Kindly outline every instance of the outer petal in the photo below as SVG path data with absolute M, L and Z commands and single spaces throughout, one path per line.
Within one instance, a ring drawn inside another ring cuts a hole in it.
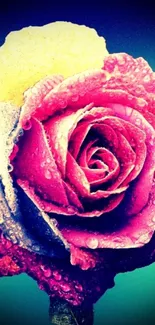
M 64 237 L 68 242 L 73 244 L 78 247 L 87 247 L 91 248 L 91 243 L 96 242 L 96 248 L 131 248 L 140 247 L 149 242 L 154 232 L 155 228 L 155 185 L 153 185 L 148 203 L 141 212 L 131 218 L 127 222 L 127 220 L 123 223 L 122 227 L 118 225 L 118 231 L 116 225 L 114 231 L 106 232 L 101 233 L 101 231 L 95 231 L 95 226 L 93 231 L 87 231 L 79 227 L 73 227 L 70 226 L 61 230 Z
M 108 54 L 103 37 L 99 37 L 94 29 L 63 21 L 48 24 L 44 26 L 32 26 L 13 32 L 8 35 L 4 44 L 0 49 L 0 72 L 1 70 L 0 81 L 1 86 L 0 95 L 0 101 L 10 101 L 19 106 L 23 103 L 23 94 L 25 90 L 32 86 L 42 78 L 54 74 L 62 74 L 65 78 L 85 70 L 95 68 L 101 68 L 103 63 L 104 56 Z
M 126 207 L 127 213 L 130 215 L 138 213 L 145 205 L 147 203 L 151 189 L 154 176 L 155 168 L 155 131 L 145 118 L 140 113 L 133 109 L 129 107 L 125 107 L 121 105 L 113 105 L 113 108 L 117 116 L 122 118 L 137 126 L 146 133 L 146 138 L 145 142 L 147 147 L 147 155 L 145 163 L 136 183 L 134 184 L 132 194 L 131 192 L 131 197 Z
M 94 98 L 99 96 L 99 94 L 108 77 L 106 73 L 101 70 L 93 69 L 95 70 L 88 70 L 70 77 L 65 80 L 51 91 L 49 93 L 40 103 L 38 106 L 29 110 L 28 108 L 24 113 L 22 119 L 22 123 L 25 123 L 32 115 L 40 120 L 46 120 L 50 116 L 57 112 L 61 112 L 63 108 L 64 109 L 69 106 L 74 110 L 84 107 L 94 101 Z
M 18 179 L 24 180 L 28 180 L 29 182 L 35 189 L 37 193 L 37 191 L 43 195 L 46 195 L 49 200 L 57 204 L 68 205 L 67 197 L 62 183 L 61 176 L 58 170 L 54 159 L 49 149 L 47 141 L 44 130 L 42 126 L 37 120 L 33 119 L 31 129 L 27 131 L 21 139 L 19 143 L 19 150 L 15 159 L 13 163 L 14 168 L 13 175 Z

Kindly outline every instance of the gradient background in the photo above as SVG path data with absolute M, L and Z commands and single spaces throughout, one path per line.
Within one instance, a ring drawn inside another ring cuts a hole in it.
M 147 60 L 155 71 L 155 6 L 147 1 L 147 4 L 143 3 L 128 4 L 127 1 L 104 1 L 99 5 L 96 0 L 95 3 L 82 3 L 74 1 L 69 3 L 65 1 L 63 3 L 45 0 L 40 4 L 34 1 L 28 1 L 20 3 L 14 1 L 6 2 L 0 5 L 0 45 L 4 42 L 5 36 L 12 30 L 16 30 L 28 25 L 41 25 L 58 20 L 64 20 L 86 25 L 95 28 L 99 35 L 103 35 L 106 40 L 109 52 L 127 52 L 135 57 L 142 56 Z M 114 288 L 107 291 L 103 297 L 95 304 L 95 316 L 94 325 L 122 325 L 155 324 L 155 264 L 142 268 L 129 273 L 119 274 L 115 279 L 116 284 Z M 48 296 L 43 292 L 39 290 L 36 283 L 26 275 L 22 275 L 13 277 L 5 277 L 0 279 L 0 325 L 6 324 L 13 325 L 29 325 L 34 324 L 43 325 L 49 325 L 48 312 L 49 305 Z

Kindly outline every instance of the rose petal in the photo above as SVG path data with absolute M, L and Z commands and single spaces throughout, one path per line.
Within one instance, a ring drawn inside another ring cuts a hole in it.
M 96 130 L 103 136 L 103 142 L 106 141 L 109 147 L 116 157 L 120 164 L 120 173 L 118 177 L 111 186 L 108 187 L 108 190 L 112 190 L 115 189 L 122 184 L 127 185 L 124 181 L 133 169 L 135 165 L 135 154 L 130 145 L 123 135 L 119 132 L 115 132 L 109 125 L 103 124 L 96 124 L 92 127 Z
M 80 249 L 72 245 L 71 244 L 70 251 L 71 251 L 71 255 L 70 260 L 72 265 L 77 265 L 83 270 L 87 270 L 93 268 L 97 265 L 97 263 L 101 262 L 97 253 L 94 254 L 94 252 L 92 255 L 91 251 L 85 251 L 87 250 Z
M 20 122 L 22 127 L 24 128 L 25 124 L 35 113 L 35 112 L 40 104 L 43 100 L 43 99 L 49 92 L 51 90 L 56 86 L 64 80 L 63 76 L 59 75 L 51 75 L 53 76 L 49 76 L 42 79 L 38 82 L 32 87 L 27 90 L 24 94 L 24 104 L 22 107 L 20 118 Z
M 74 190 L 73 189 L 67 182 L 64 182 L 64 188 L 65 188 L 69 203 L 71 204 L 69 205 L 75 206 L 80 212 L 84 211 L 84 210 L 83 206 Z
M 145 205 L 147 203 L 153 180 L 155 168 L 155 132 L 153 128 L 141 114 L 137 111 L 131 108 L 122 106 L 123 105 L 113 105 L 113 108 L 117 116 L 122 118 L 127 121 L 128 121 L 138 127 L 143 131 L 144 131 L 146 135 L 146 139 L 145 142 L 147 146 L 147 157 L 142 171 L 136 183 L 133 188 L 133 193 L 130 198 L 134 200 L 129 200 L 128 205 L 128 214 L 138 213 Z M 144 187 L 147 190 L 143 191 Z
M 71 206 L 66 207 L 62 206 L 58 206 L 50 201 L 50 202 L 40 196 L 40 193 L 37 192 L 37 195 L 35 188 L 30 185 L 28 181 L 18 179 L 17 182 L 17 183 L 31 199 L 39 209 L 48 213 L 58 214 L 63 215 L 72 215 L 76 214 L 77 209 L 76 211 L 75 207 Z
M 125 53 L 120 53 L 116 54 L 112 54 L 108 56 L 104 59 L 104 65 L 103 69 L 107 71 L 112 74 L 112 75 L 117 81 L 115 84 L 115 89 L 119 87 L 121 89 L 127 89 L 130 93 L 138 95 L 138 97 L 146 98 L 148 100 L 146 101 L 151 100 L 151 97 L 149 93 L 154 93 L 155 87 L 155 74 L 150 67 L 147 62 L 143 58 L 139 58 L 135 59 L 131 56 Z M 124 82 L 124 75 L 126 78 L 126 82 Z M 118 78 L 120 82 L 119 84 L 118 82 Z
M 93 184 L 94 186 L 97 185 L 102 184 L 111 180 L 112 179 L 113 180 L 118 176 L 120 169 L 119 164 L 117 160 L 113 154 L 108 150 L 105 148 L 98 148 L 95 147 L 90 150 L 89 151 L 88 155 L 89 165 L 90 167 L 90 162 L 92 162 L 91 155 L 97 152 L 97 154 L 103 161 L 103 162 L 101 161 L 93 160 L 93 163 L 102 163 L 102 167 L 101 165 L 100 169 L 94 169 L 86 167 L 82 167 L 83 172 L 84 171 L 87 178 L 90 183 L 91 187 Z M 106 164 L 104 163 L 103 163 L 105 160 Z M 80 155 L 83 156 L 83 153 Z M 110 173 L 107 174 L 107 171 L 108 172 Z
M 130 123 L 116 117 L 108 117 L 104 119 L 104 123 L 105 123 L 111 126 L 116 132 L 118 131 L 124 136 L 128 139 L 128 141 L 136 154 L 135 165 L 135 167 L 131 172 L 128 177 L 125 181 L 126 183 L 136 178 L 142 169 L 143 166 L 146 158 L 146 147 L 145 142 L 146 136 L 144 132 L 140 129 L 134 125 Z
M 72 186 L 76 189 L 77 193 L 78 193 L 82 196 L 88 195 L 90 192 L 90 186 L 88 181 L 84 173 L 71 154 L 68 152 L 67 156 L 66 173 L 66 177 L 69 181 Z
M 40 103 L 34 113 L 32 110 L 31 115 L 32 115 L 40 120 L 46 120 L 49 116 L 53 116 L 54 112 L 61 112 L 61 110 L 69 106 L 74 110 L 76 110 L 79 108 L 84 107 L 92 102 L 91 97 L 94 98 L 94 93 L 96 98 L 99 94 L 102 87 L 105 83 L 108 76 L 104 71 L 95 69 L 93 70 L 85 71 L 79 74 L 73 76 L 66 79 L 52 90 L 49 93 Z M 26 114 L 24 119 L 27 119 Z
M 48 121 L 44 123 L 44 127 L 48 138 L 48 142 L 51 150 L 55 159 L 57 165 L 62 174 L 63 177 L 65 177 L 66 161 L 67 152 L 68 148 L 68 144 L 70 135 L 76 126 L 79 120 L 82 119 L 84 112 L 88 110 L 92 107 L 92 104 L 89 105 L 75 112 L 68 110 L 62 114 L 49 119 Z
M 127 223 L 123 224 L 122 228 L 117 229 L 113 232 L 108 232 L 102 233 L 97 231 L 91 232 L 93 231 L 87 231 L 83 229 L 70 227 L 62 229 L 61 231 L 64 237 L 69 243 L 73 244 L 77 247 L 88 247 L 88 243 L 93 238 L 96 240 L 98 248 L 112 248 L 116 249 L 125 248 L 131 248 L 140 247 L 144 245 L 149 242 L 154 232 L 155 228 L 155 184 L 154 182 L 150 195 L 148 203 L 141 212 L 129 219 Z
M 74 158 L 76 160 L 80 150 L 81 146 L 89 131 L 91 127 L 91 125 L 87 124 L 81 124 L 76 127 L 76 128 L 73 132 L 70 139 L 69 146 L 69 150 L 72 155 Z
M 36 188 L 37 190 L 41 189 L 42 195 L 46 195 L 49 200 L 58 204 L 67 205 L 69 204 L 67 198 L 62 182 L 61 176 L 57 168 L 56 164 L 52 155 L 49 149 L 47 141 L 43 127 L 38 120 L 32 119 L 32 126 L 30 130 L 26 131 L 24 135 L 19 142 L 19 150 L 17 154 L 16 158 L 13 162 L 14 169 L 13 174 L 17 179 L 28 180 L 32 186 Z

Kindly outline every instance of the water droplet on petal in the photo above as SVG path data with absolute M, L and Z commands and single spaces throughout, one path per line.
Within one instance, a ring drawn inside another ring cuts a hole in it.
M 47 160 L 47 163 L 50 163 L 50 158 L 47 158 L 46 162 Z
M 39 246 L 35 245 L 34 246 L 33 244 L 32 249 L 37 252 L 40 250 Z
M 140 236 L 138 241 L 144 244 L 147 243 L 150 238 L 149 239 L 149 235 L 150 234 L 147 233 L 143 234 Z
M 63 291 L 65 292 L 69 292 L 71 289 L 69 285 L 65 284 L 61 284 L 60 286 Z
M 150 76 L 148 75 L 146 75 L 143 79 L 144 82 L 149 82 L 150 80 Z
M 31 121 L 29 120 L 27 120 L 22 126 L 24 130 L 29 130 L 32 126 Z
M 77 301 L 73 301 L 72 303 L 75 307 L 76 305 L 77 307 L 78 303 Z
M 68 213 L 75 213 L 75 209 L 71 207 L 68 207 L 67 209 Z
M 78 284 L 76 286 L 75 284 L 75 289 L 80 292 L 84 291 L 83 290 L 83 289 L 82 285 Z
M 56 281 L 60 281 L 62 278 L 61 274 L 58 273 L 58 271 L 54 271 L 53 273 L 53 277 L 54 277 Z
M 10 164 L 9 163 L 7 168 L 9 173 L 11 173 L 13 170 L 13 166 Z
M 98 239 L 94 238 L 90 238 L 88 239 L 87 239 L 86 243 L 89 248 L 92 249 L 96 249 L 98 246 Z
M 58 291 L 58 286 L 55 285 L 51 288 L 55 291 Z
M 154 139 L 155 138 L 149 140 L 151 141 L 149 142 L 151 146 L 153 146 L 155 142 Z
M 141 124 L 141 120 L 140 119 L 136 119 L 135 124 L 138 126 L 142 125 Z
M 51 172 L 48 170 L 46 170 L 45 175 L 46 180 L 47 179 L 51 179 Z

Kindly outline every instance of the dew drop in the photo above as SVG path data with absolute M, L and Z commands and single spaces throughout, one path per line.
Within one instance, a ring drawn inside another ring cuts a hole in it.
M 71 207 L 68 207 L 67 209 L 68 213 L 75 213 L 75 209 Z
M 12 235 L 10 235 L 10 238 L 13 244 L 17 244 L 18 242 L 18 238 L 17 240 L 16 236 Z
M 113 241 L 117 243 L 122 243 L 122 239 L 119 237 L 115 237 Z
M 24 135 L 24 130 L 22 129 L 20 129 L 18 133 L 19 138 L 20 137 Z
M 13 166 L 10 164 L 9 163 L 7 168 L 9 173 L 11 173 L 13 170 Z
M 63 291 L 65 292 L 69 292 L 71 290 L 69 286 L 70 285 L 65 284 L 61 284 L 60 286 Z
M 76 305 L 77 307 L 78 303 L 77 301 L 73 301 L 72 303 L 75 307 Z
M 54 277 L 56 281 L 60 281 L 62 278 L 61 274 L 58 273 L 58 271 L 54 271 L 53 273 L 53 277 Z
M 51 172 L 48 170 L 46 170 L 45 175 L 46 180 L 47 179 L 51 179 Z
M 153 146 L 154 144 L 154 138 L 150 140 L 150 145 Z
M 147 233 L 145 234 L 143 234 L 140 236 L 138 241 L 144 243 L 144 244 L 148 242 L 149 238 L 149 234 Z
M 92 249 L 96 249 L 98 246 L 98 240 L 95 238 L 90 238 L 88 239 L 87 239 L 86 243 L 89 248 Z
M 55 285 L 51 288 L 55 291 L 58 291 L 58 287 Z
M 145 104 L 144 100 L 140 99 L 138 101 L 139 106 L 144 107 L 145 105 Z
M 42 164 L 40 166 L 43 168 L 45 166 L 45 162 L 44 161 L 40 163 Z
M 50 163 L 51 159 L 50 161 L 50 158 L 47 158 L 46 162 L 47 160 L 47 163 Z
M 146 75 L 143 79 L 144 82 L 149 82 L 150 80 L 150 76 L 148 75 Z
M 44 275 L 46 278 L 50 278 L 52 274 L 51 270 L 48 268 L 45 272 L 44 270 Z
M 77 95 L 73 95 L 75 96 L 72 96 L 71 100 L 74 102 L 78 101 L 79 96 Z
M 142 125 L 141 124 L 141 120 L 140 119 L 136 119 L 135 124 L 138 126 Z
M 34 246 L 33 244 L 32 249 L 37 252 L 40 250 L 39 246 L 35 245 Z
M 82 292 L 83 291 L 83 287 L 79 284 L 75 285 L 75 289 L 79 292 Z
M 24 130 L 29 130 L 32 126 L 31 122 L 32 121 L 28 120 L 22 125 Z
M 41 282 L 38 286 L 40 290 L 44 290 L 44 287 L 42 283 Z

